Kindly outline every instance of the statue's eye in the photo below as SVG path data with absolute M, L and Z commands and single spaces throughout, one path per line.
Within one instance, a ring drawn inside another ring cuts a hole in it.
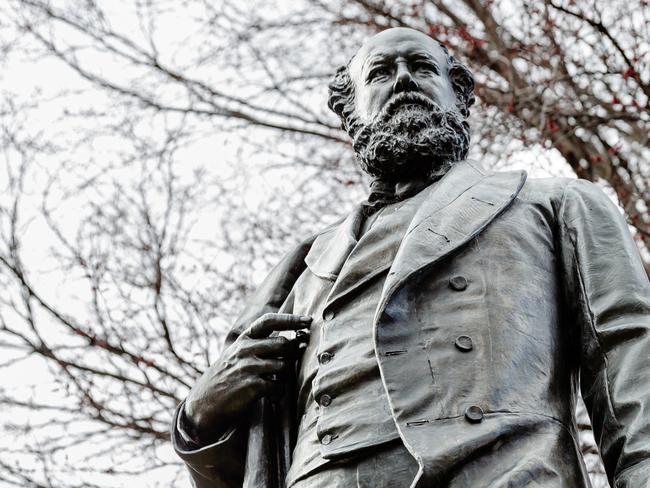
M 388 68 L 384 67 L 377 67 L 373 69 L 369 73 L 368 77 L 368 81 L 374 81 L 382 79 L 387 77 L 390 75 L 390 71 Z
M 434 64 L 430 62 L 426 61 L 419 61 L 415 63 L 415 69 L 419 72 L 423 73 L 439 75 L 439 71 L 438 67 Z

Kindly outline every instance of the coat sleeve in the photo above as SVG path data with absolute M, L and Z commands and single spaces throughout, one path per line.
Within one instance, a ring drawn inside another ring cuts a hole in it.
M 244 482 L 247 461 L 261 454 L 247 452 L 257 443 L 249 441 L 250 426 L 247 418 L 243 419 L 238 425 L 234 425 L 229 429 L 214 443 L 202 446 L 192 441 L 182 429 L 181 418 L 184 401 L 175 411 L 171 427 L 171 438 L 175 452 L 185 462 L 194 486 L 198 488 L 228 488 L 241 487 Z M 237 319 L 226 337 L 224 348 L 232 344 L 247 327 L 257 318 L 266 313 L 277 312 L 289 295 L 295 282 L 305 268 L 304 259 L 315 237 L 311 237 L 298 245 L 281 260 L 247 302 L 243 312 Z
M 650 486 L 650 285 L 637 247 L 619 210 L 597 186 L 583 179 L 570 182 L 565 189 L 559 213 L 561 249 L 567 302 L 572 316 L 576 318 L 580 337 L 580 376 L 582 393 L 592 422 L 595 436 L 611 486 L 615 488 L 638 488 Z

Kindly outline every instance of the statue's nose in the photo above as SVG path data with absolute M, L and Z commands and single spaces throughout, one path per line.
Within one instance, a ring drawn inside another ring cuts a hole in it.
M 393 87 L 393 91 L 395 94 L 403 92 L 414 91 L 419 89 L 417 82 L 413 79 L 412 75 L 408 69 L 404 66 L 400 66 L 397 71 L 395 81 Z

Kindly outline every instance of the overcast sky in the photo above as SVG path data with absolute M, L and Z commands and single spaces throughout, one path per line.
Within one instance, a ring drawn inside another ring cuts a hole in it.
M 88 176 L 79 162 L 91 160 L 96 168 L 106 168 L 120 151 L 122 142 L 114 137 L 96 137 L 90 145 L 76 138 L 87 118 L 67 117 L 66 113 L 90 110 L 107 113 L 101 120 L 108 125 L 117 120 L 123 107 L 113 107 L 114 100 L 104 92 L 93 87 L 58 60 L 27 51 L 27 45 L 8 56 L 0 72 L 0 87 L 5 105 L 11 101 L 19 105 L 32 101 L 32 107 L 21 122 L 36 139 L 55 141 L 62 147 L 50 156 L 43 155 L 36 162 L 24 191 L 23 205 L 27 214 L 22 217 L 27 226 L 24 253 L 26 261 L 39 264 L 30 274 L 34 285 L 45 292 L 47 298 L 64 309 L 79 307 L 85 298 L 84 289 L 77 281 L 78 277 L 68 275 L 53 257 L 52 245 L 56 240 L 41 215 L 43 192 L 53 175 L 59 177 L 66 187 L 72 189 Z M 175 157 L 185 163 L 175 167 L 181 178 L 190 178 L 198 169 L 207 168 L 213 173 L 233 171 L 233 162 L 240 163 L 241 174 L 238 180 L 248 182 L 241 189 L 243 199 L 253 212 L 276 195 L 289 195 L 297 189 L 296 181 L 302 176 L 289 168 L 273 172 L 259 173 L 256 161 L 238 145 L 239 141 L 232 133 L 209 132 L 207 124 L 196 131 L 201 134 L 179 150 Z M 26 399 L 38 398 L 39 402 L 66 403 L 66 393 L 57 389 L 52 380 L 52 373 L 41 360 L 31 356 L 2 371 L 3 388 Z M 196 26 L 192 11 L 184 10 L 182 1 L 178 6 L 167 4 L 169 11 L 161 16 L 157 29 L 158 49 L 180 66 L 193 55 L 184 46 Z M 512 142 L 516 146 L 499 165 L 499 169 L 524 168 L 533 176 L 574 176 L 552 151 L 522 147 L 520 143 Z M 178 470 L 175 465 L 153 471 L 128 481 L 111 476 L 82 477 L 101 486 L 167 486 Z M 216 213 L 228 210 L 209 207 L 197 215 L 191 241 L 197 243 L 196 252 L 204 252 L 206 242 L 216 238 L 213 224 Z M 131 2 L 112 2 L 111 22 L 124 32 L 137 37 L 143 26 L 136 21 Z M 74 235 L 85 213 L 83 199 L 72 198 L 56 212 L 66 217 L 58 222 L 70 235 Z M 39 439 L 4 426 L 0 447 L 11 450 L 16 443 L 38 445 Z M 103 445 L 96 445 L 94 452 L 84 445 L 85 452 L 69 452 L 83 462 L 109 466 L 116 460 L 101 453 Z M 91 53 L 79 53 L 86 61 L 119 78 L 122 67 L 103 55 L 93 58 Z M 0 168 L 0 188 L 8 186 L 8 172 L 12 170 L 19 155 L 5 150 L 3 164 Z M 20 409 L 4 413 L 18 424 L 37 424 L 48 416 L 40 417 Z M 111 169 L 111 178 L 126 181 L 142 178 L 141 167 Z M 217 76 L 224 81 L 221 88 L 242 94 L 242 80 L 232 81 L 232 73 L 222 72 Z M 142 124 L 136 129 L 154 139 L 161 136 L 160 126 Z M 311 103 L 324 108 L 326 91 L 325 82 L 311 97 Z M 157 457 L 178 463 L 169 445 L 161 447 Z M 259 282 L 267 271 L 265 264 L 250 263 L 255 270 L 254 281 Z M 350 202 L 362 198 L 362 188 L 350 188 Z M 8 357 L 16 353 L 0 348 L 0 357 Z M 4 311 L 5 320 L 12 320 L 11 311 Z M 97 199 L 101 198 L 102 186 L 97 186 Z M 211 40 L 218 46 L 222 40 L 214 36 Z M 352 52 L 341 53 L 341 59 L 347 59 Z M 266 137 L 264 131 L 260 131 L 260 140 Z M 2 37 L 10 36 L 6 27 Z M 76 428 L 94 428 L 90 424 Z M 10 486 L 0 480 L 0 487 Z M 51 425 L 53 431 L 62 427 Z M 278 15 L 268 11 L 265 15 Z

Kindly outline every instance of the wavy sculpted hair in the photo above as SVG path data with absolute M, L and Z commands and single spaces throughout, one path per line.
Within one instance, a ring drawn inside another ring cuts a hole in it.
M 360 124 L 356 113 L 355 100 L 355 86 L 349 72 L 349 67 L 353 57 L 347 64 L 338 68 L 329 86 L 328 107 L 338 115 L 341 121 L 341 126 L 353 139 L 359 128 Z M 445 44 L 439 43 L 446 54 L 447 58 L 449 76 L 458 101 L 457 105 L 460 112 L 466 119 L 469 115 L 469 109 L 475 103 L 474 88 L 474 77 L 467 67 L 450 54 Z

